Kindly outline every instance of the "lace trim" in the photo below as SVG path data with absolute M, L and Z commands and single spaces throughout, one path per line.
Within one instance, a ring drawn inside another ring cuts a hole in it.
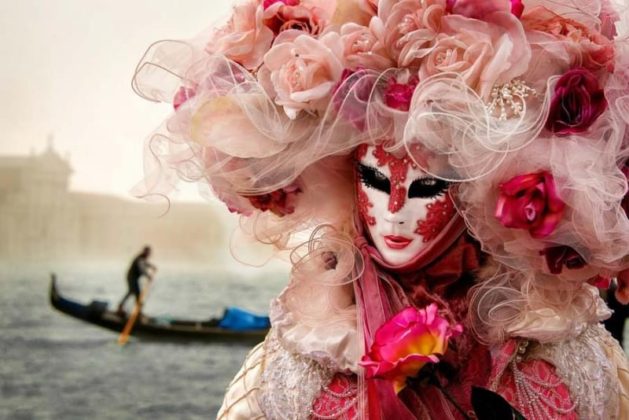
M 529 349 L 529 340 L 509 340 L 494 358 L 494 365 L 492 371 L 491 389 L 498 392 L 525 415 L 528 420 L 567 419 L 574 419 L 577 404 L 572 402 L 569 390 L 557 375 L 553 366 L 546 361 L 532 355 Z
M 357 418 L 358 396 L 358 387 L 356 378 L 347 376 L 342 374 L 336 374 L 330 383 L 324 387 L 321 393 L 313 405 L 313 410 L 312 419 L 329 420 L 353 420 Z
M 306 357 L 288 352 L 281 345 L 276 334 L 272 331 L 265 344 L 267 365 L 262 375 L 258 403 L 267 418 L 274 419 L 307 420 L 312 414 L 312 403 L 327 383 L 332 379 L 333 372 L 322 367 L 316 362 Z
M 609 335 L 599 323 L 588 327 L 584 332 L 574 339 L 551 345 L 541 345 L 536 348 L 534 353 L 535 357 L 545 360 L 555 366 L 556 373 L 569 389 L 577 411 L 579 418 L 588 419 L 601 418 L 613 420 L 618 418 L 620 386 L 616 372 L 603 347 Z
M 570 400 L 567 396 L 562 394 L 559 390 L 563 384 L 560 379 L 544 379 L 541 373 L 531 374 L 525 372 L 518 367 L 518 363 L 515 360 L 511 362 L 511 367 L 514 377 L 517 398 L 519 407 L 523 407 L 529 420 L 541 420 L 557 418 L 561 415 L 566 415 L 574 412 L 577 405 L 576 402 L 569 405 Z

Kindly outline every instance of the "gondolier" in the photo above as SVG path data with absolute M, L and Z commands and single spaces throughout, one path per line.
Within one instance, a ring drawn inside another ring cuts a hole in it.
M 118 306 L 118 313 L 124 313 L 124 305 L 127 299 L 132 295 L 134 295 L 136 300 L 136 304 L 139 304 L 140 296 L 140 286 L 139 281 L 142 276 L 146 276 L 149 280 L 152 280 L 152 274 L 157 271 L 156 267 L 148 261 L 151 254 L 151 249 L 149 246 L 145 246 L 140 254 L 135 257 L 131 264 L 127 273 L 127 279 L 128 291 L 121 301 Z

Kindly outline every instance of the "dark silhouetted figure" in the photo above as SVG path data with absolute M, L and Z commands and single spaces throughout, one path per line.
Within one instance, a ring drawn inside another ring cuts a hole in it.
M 612 336 L 619 341 L 620 345 L 624 347 L 624 333 L 625 321 L 629 314 L 629 306 L 623 304 L 618 301 L 615 295 L 615 292 L 618 286 L 614 283 L 611 288 L 607 290 L 607 303 L 609 308 L 613 310 L 612 316 L 604 322 L 606 329 L 611 332 Z
M 140 254 L 135 257 L 131 264 L 127 273 L 127 277 L 128 291 L 121 301 L 118 306 L 118 313 L 124 313 L 123 308 L 126 301 L 131 295 L 135 295 L 136 303 L 139 303 L 140 293 L 141 291 L 139 281 L 142 276 L 146 276 L 150 280 L 152 280 L 152 274 L 150 271 L 154 272 L 158 269 L 147 261 L 151 254 L 151 249 L 149 246 L 145 246 Z

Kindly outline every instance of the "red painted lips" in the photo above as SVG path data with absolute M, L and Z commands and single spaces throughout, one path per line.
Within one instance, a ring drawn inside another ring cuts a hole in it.
M 388 235 L 384 236 L 384 240 L 387 246 L 392 249 L 398 250 L 406 248 L 413 240 L 402 236 Z

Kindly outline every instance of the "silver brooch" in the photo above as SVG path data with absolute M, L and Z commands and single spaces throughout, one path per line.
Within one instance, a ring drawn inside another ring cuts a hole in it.
M 524 110 L 526 98 L 530 96 L 537 96 L 537 91 L 533 88 L 529 87 L 525 82 L 519 79 L 514 79 L 505 84 L 494 86 L 491 92 L 491 102 L 486 107 L 487 111 L 491 114 L 498 117 L 501 122 L 511 117 L 520 117 Z

